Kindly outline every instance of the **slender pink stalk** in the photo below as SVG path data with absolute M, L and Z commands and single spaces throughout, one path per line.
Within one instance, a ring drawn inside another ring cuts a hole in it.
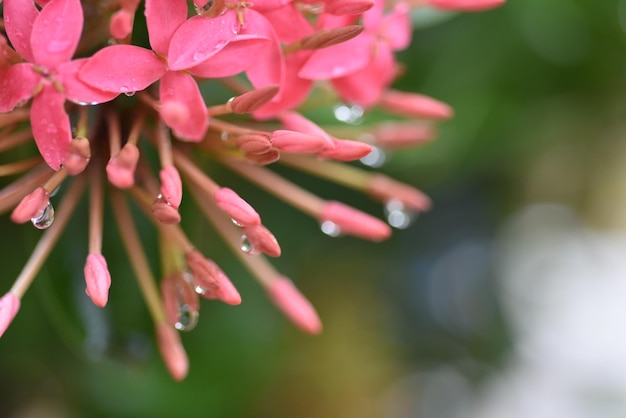
M 13 292 L 9 292 L 0 298 L 0 338 L 2 336 L 16 315 L 20 307 L 20 300 Z

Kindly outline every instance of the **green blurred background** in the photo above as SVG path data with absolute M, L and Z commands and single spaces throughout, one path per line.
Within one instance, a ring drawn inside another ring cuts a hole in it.
M 626 417 L 626 383 L 616 377 L 602 380 L 576 370 L 589 357 L 589 370 L 620 370 L 626 363 L 619 350 L 612 357 L 595 346 L 624 347 L 619 327 L 604 327 L 609 322 L 626 318 L 624 309 L 603 310 L 626 292 L 621 282 L 626 280 L 620 257 L 626 221 L 622 204 L 626 201 L 626 0 L 511 0 L 503 8 L 479 14 L 418 14 L 413 46 L 399 55 L 407 68 L 397 87 L 430 95 L 454 106 L 456 118 L 441 125 L 439 139 L 418 149 L 392 154 L 380 170 L 422 189 L 434 199 L 434 209 L 384 243 L 374 244 L 350 238 L 330 238 L 320 233 L 315 222 L 234 177 L 222 176 L 254 204 L 283 246 L 283 256 L 275 264 L 296 282 L 317 308 L 326 328 L 320 336 L 310 337 L 293 328 L 268 301 L 262 291 L 203 223 L 186 222 L 201 247 L 221 264 L 241 291 L 244 302 L 239 308 L 203 301 L 198 328 L 182 337 L 192 365 L 187 380 L 177 384 L 168 376 L 155 346 L 151 323 L 123 252 L 113 245 L 118 239 L 113 227 L 104 246 L 114 278 L 108 307 L 96 310 L 85 296 L 82 280 L 83 253 L 72 249 L 86 247 L 84 210 L 80 210 L 24 300 L 19 314 L 0 342 L 0 417 L 138 417 L 405 418 L 518 417 Z M 6 218 L 1 219 L 2 287 L 9 287 L 36 241 L 37 231 L 12 225 Z M 338 197 L 381 217 L 381 206 L 327 183 L 299 175 L 298 182 L 326 197 Z M 605 296 L 595 296 L 593 283 L 574 295 L 567 281 L 550 278 L 579 276 L 575 284 L 607 275 L 614 277 Z M 547 326 L 541 335 L 559 336 L 553 345 L 539 344 L 538 323 Z M 563 359 L 574 344 L 581 348 L 570 364 Z M 589 253 L 596 269 L 585 275 Z M 589 334 L 577 333 L 589 321 Z M 574 331 L 561 336 L 566 323 Z

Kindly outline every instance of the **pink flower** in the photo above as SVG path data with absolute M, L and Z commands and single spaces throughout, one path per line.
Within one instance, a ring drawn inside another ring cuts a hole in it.
M 33 96 L 30 119 L 34 138 L 42 156 L 53 169 L 59 169 L 67 153 L 72 137 L 69 119 L 64 107 L 65 99 L 81 104 L 92 104 L 101 103 L 113 99 L 116 95 L 99 90 L 86 85 L 76 78 L 76 73 L 83 64 L 83 60 L 70 61 L 79 42 L 83 24 L 82 8 L 79 0 L 50 0 L 39 13 L 31 0 L 7 0 L 4 4 L 4 15 L 7 34 L 17 53 L 28 62 L 15 64 L 0 73 L 0 113 L 9 112 Z

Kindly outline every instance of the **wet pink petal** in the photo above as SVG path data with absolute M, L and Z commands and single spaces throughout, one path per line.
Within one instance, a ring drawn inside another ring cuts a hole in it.
M 33 136 L 40 153 L 48 165 L 55 170 L 59 169 L 69 149 L 72 137 L 69 118 L 65 111 L 64 106 L 65 99 L 64 95 L 55 89 L 52 85 L 46 84 L 41 91 L 34 98 L 31 107 L 31 112 L 30 117 Z
M 200 141 L 204 136 L 208 128 L 208 111 L 199 90 L 196 82 L 191 75 L 180 72 L 168 71 L 162 77 L 160 83 L 160 100 L 162 108 L 160 112 L 161 116 L 165 122 L 174 132 L 179 139 L 196 142 Z
M 0 104 L 0 113 L 9 112 L 19 105 L 23 104 L 32 97 L 36 87 L 42 76 L 33 71 L 31 64 L 25 63 L 20 63 L 11 66 L 7 69 L 0 72 Z
M 277 35 L 269 21 L 264 17 L 253 10 L 248 10 L 245 16 L 245 24 L 240 31 L 243 34 L 262 36 L 270 41 L 262 45 L 253 52 L 257 60 L 253 62 L 246 72 L 247 77 L 255 88 L 260 88 L 272 85 L 283 85 L 285 81 L 286 62 Z M 280 90 L 275 99 L 280 99 L 281 93 Z
M 172 165 L 168 165 L 160 170 L 159 176 L 161 181 L 161 187 L 160 191 L 164 199 L 175 208 L 179 207 L 182 201 L 182 183 L 180 175 L 177 169 Z
M 6 0 L 3 6 L 4 21 L 7 35 L 15 50 L 25 59 L 30 62 L 35 61 L 31 47 L 31 34 L 34 22 L 39 13 L 32 0 Z
M 312 304 L 305 298 L 295 286 L 292 281 L 285 277 L 281 277 L 271 283 L 267 290 L 270 298 L 277 307 L 297 326 L 302 330 L 311 334 L 319 334 L 322 330 L 322 324 L 316 311 Z
M 79 59 L 60 64 L 57 70 L 57 79 L 63 86 L 65 95 L 67 99 L 75 103 L 82 104 L 97 104 L 107 102 L 118 96 L 120 92 L 113 92 L 101 90 L 84 83 L 79 77 L 79 72 L 82 67 L 89 59 Z
M 255 52 L 270 41 L 263 37 L 257 37 L 249 35 L 240 36 L 239 36 L 232 41 L 218 53 L 200 64 L 189 69 L 190 73 L 196 76 L 207 78 L 218 78 L 227 77 L 238 74 L 245 71 L 255 62 L 259 59 Z
M 176 71 L 187 69 L 195 66 L 203 62 L 217 53 L 227 45 L 239 32 L 239 24 L 237 20 L 237 14 L 234 12 L 227 12 L 220 16 L 215 18 L 207 18 L 200 16 L 195 16 L 183 23 L 176 31 L 172 37 L 169 47 L 167 61 L 171 70 Z
M 79 72 L 79 78 L 88 85 L 104 91 L 120 93 L 129 93 L 142 90 L 160 78 L 166 72 L 166 64 L 158 58 L 151 50 L 131 45 L 116 45 L 104 48 L 86 60 Z
M 214 194 L 215 201 L 217 205 L 240 225 L 243 226 L 250 226 L 259 225 L 261 222 L 260 217 L 253 207 L 243 199 L 235 192 L 231 189 L 223 187 L 217 190 Z
M 371 59 L 372 49 L 371 45 L 373 41 L 371 35 L 364 33 L 348 41 L 318 50 L 314 51 L 298 73 L 299 77 L 312 80 L 337 78 L 348 75 L 364 68 L 368 65 Z
M 62 62 L 70 61 L 77 47 L 83 27 L 83 16 L 80 0 L 52 0 L 43 8 L 34 22 L 31 35 L 31 47 L 34 58 L 34 63 L 44 66 L 50 69 L 55 68 Z
M 379 100 L 384 91 L 391 82 L 396 72 L 395 61 L 393 53 L 388 44 L 380 42 L 376 44 L 376 55 L 368 66 L 350 75 L 332 80 L 333 85 L 343 100 L 352 103 L 358 104 L 365 107 L 373 105 Z
M 16 315 L 20 307 L 20 300 L 14 293 L 10 292 L 0 298 L 0 338 L 2 336 Z
M 106 306 L 108 299 L 109 290 L 111 283 L 111 278 L 106 261 L 102 254 L 90 253 L 87 257 L 84 269 L 84 273 L 86 284 L 86 293 L 97 307 L 102 307 Z
M 162 0 L 146 0 L 145 9 L 145 13 L 150 43 L 152 49 L 163 56 L 167 56 L 171 38 L 178 27 L 186 20 L 187 14 L 187 5 L 185 1 L 175 0 L 164 1 Z

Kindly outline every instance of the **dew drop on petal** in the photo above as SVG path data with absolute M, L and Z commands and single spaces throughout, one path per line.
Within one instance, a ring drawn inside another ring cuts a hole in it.
M 255 253 L 255 249 L 248 237 L 244 234 L 241 239 L 241 249 L 244 253 L 249 254 L 253 254 Z
M 189 331 L 193 329 L 197 324 L 199 316 L 199 312 L 195 309 L 192 309 L 189 305 L 185 304 L 181 304 L 178 311 L 178 315 L 176 323 L 174 325 L 175 328 L 180 331 Z
M 243 227 L 243 225 L 238 222 L 233 218 L 231 218 L 231 220 L 234 225 L 239 227 Z
M 327 235 L 332 237 L 336 237 L 340 235 L 341 234 L 341 230 L 339 226 L 333 222 L 331 221 L 325 221 L 321 223 L 320 227 L 322 232 Z
M 417 215 L 415 212 L 407 210 L 401 201 L 395 199 L 391 199 L 385 203 L 385 207 L 384 208 L 387 221 L 392 227 L 399 229 L 406 229 L 415 219 Z
M 386 160 L 387 157 L 385 152 L 376 146 L 372 146 L 372 149 L 370 153 L 364 157 L 360 159 L 361 163 L 370 167 L 376 168 L 382 166 Z
M 135 92 L 133 91 L 128 91 L 124 92 L 125 95 L 129 97 L 131 97 L 135 95 Z
M 51 226 L 54 220 L 55 214 L 54 209 L 50 201 L 45 208 L 38 217 L 31 218 L 31 221 L 36 228 L 41 229 L 46 229 Z
M 223 141 L 227 141 L 229 138 L 229 133 L 225 131 L 222 131 L 220 135 L 221 140 Z

